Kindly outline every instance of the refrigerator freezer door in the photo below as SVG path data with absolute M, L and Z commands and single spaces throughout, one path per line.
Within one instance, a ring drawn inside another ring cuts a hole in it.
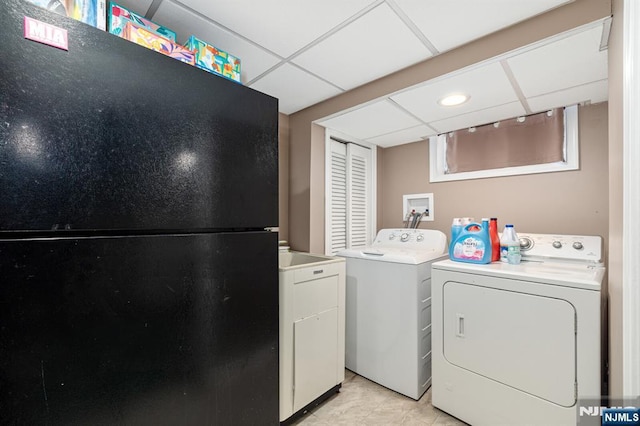
M 278 424 L 278 284 L 277 233 L 242 233 L 43 240 L 0 240 L 0 409 L 3 424 L 52 424 L 209 425 Z
M 261 228 L 278 226 L 278 112 L 277 99 L 178 61 L 77 21 L 52 13 L 20 0 L 4 0 L 0 12 L 0 26 L 3 30 L 0 50 L 0 230 L 103 229 L 132 230 L 163 230 Z M 24 39 L 22 27 L 25 15 L 68 30 L 69 52 Z

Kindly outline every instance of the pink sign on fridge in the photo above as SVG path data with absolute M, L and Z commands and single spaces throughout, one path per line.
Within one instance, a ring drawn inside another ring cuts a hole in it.
M 67 30 L 37 20 L 26 16 L 24 18 L 24 38 L 64 50 L 68 51 L 68 39 Z

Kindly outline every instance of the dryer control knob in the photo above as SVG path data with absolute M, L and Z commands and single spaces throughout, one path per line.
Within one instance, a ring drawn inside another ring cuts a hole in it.
M 521 237 L 519 240 L 520 244 L 520 248 L 523 252 L 532 248 L 533 244 L 532 240 L 528 237 Z
M 388 240 L 392 240 L 396 237 L 395 236 L 394 234 L 390 234 L 388 238 L 390 239 Z
M 562 247 L 562 243 L 561 242 L 556 240 L 556 241 L 553 242 L 552 245 L 554 248 L 558 249 Z
M 582 243 L 580 242 L 574 242 L 572 245 L 573 248 L 577 250 L 582 250 L 584 247 Z
M 403 233 L 400 238 L 401 240 L 401 241 L 405 242 L 409 240 L 409 234 L 407 233 Z
M 423 241 L 424 237 L 422 234 L 419 234 L 416 239 L 418 242 Z

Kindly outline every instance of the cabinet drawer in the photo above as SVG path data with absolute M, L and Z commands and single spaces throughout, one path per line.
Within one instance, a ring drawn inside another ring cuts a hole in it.
M 344 271 L 345 265 L 344 261 L 339 263 L 322 264 L 311 267 L 302 268 L 294 271 L 294 283 L 299 283 L 305 281 L 313 280 L 333 275 L 337 275 L 341 270 Z
M 294 284 L 293 288 L 294 292 L 294 300 L 293 304 L 294 312 L 294 320 L 296 320 L 316 314 L 327 310 L 336 307 L 338 303 L 339 275 L 335 275 Z

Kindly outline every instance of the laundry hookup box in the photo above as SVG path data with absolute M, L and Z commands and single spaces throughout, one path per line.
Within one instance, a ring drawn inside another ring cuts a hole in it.
M 177 44 L 145 28 L 139 26 L 129 21 L 125 26 L 122 37 L 137 44 L 191 65 L 195 65 L 195 53 L 183 46 Z
M 176 33 L 173 31 L 154 22 L 147 19 L 140 15 L 121 6 L 114 2 L 110 2 L 108 31 L 112 34 L 122 37 L 127 23 L 131 22 L 139 27 L 141 27 L 153 32 L 175 43 L 176 41 Z
M 192 35 L 188 40 L 185 46 L 190 50 L 194 51 L 196 56 L 195 65 L 200 68 L 227 78 L 236 82 L 241 83 L 241 64 L 240 59 L 233 56 L 224 51 L 217 48 L 199 39 Z
M 106 30 L 106 0 L 26 0 L 29 2 L 41 7 L 59 14 L 67 16 L 95 27 L 102 30 Z

